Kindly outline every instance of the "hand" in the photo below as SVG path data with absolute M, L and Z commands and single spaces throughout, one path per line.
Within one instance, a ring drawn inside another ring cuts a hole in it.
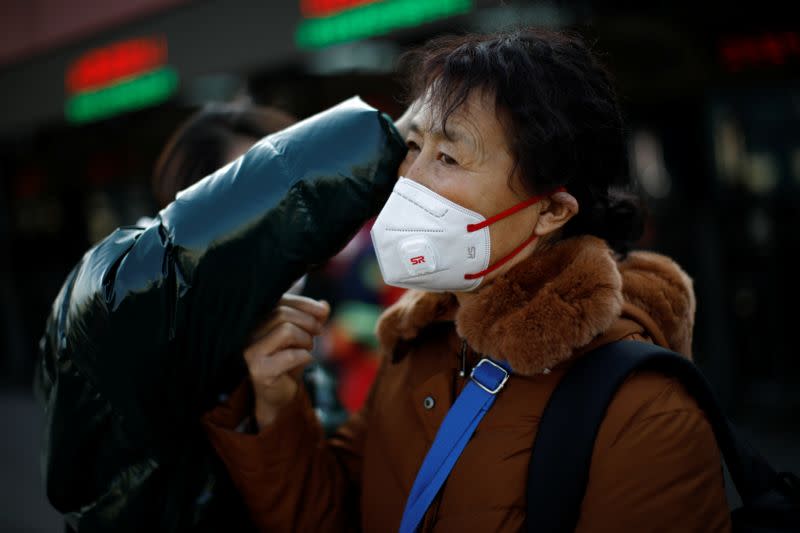
M 311 350 L 313 346 L 313 338 L 321 332 L 322 328 L 330 313 L 330 308 L 327 302 L 286 293 L 264 322 L 256 330 L 243 354 L 248 368 L 255 395 L 255 416 L 257 424 L 261 428 L 273 422 L 281 408 L 292 400 L 297 391 L 297 380 L 292 377 L 292 371 L 301 369 L 312 360 Z

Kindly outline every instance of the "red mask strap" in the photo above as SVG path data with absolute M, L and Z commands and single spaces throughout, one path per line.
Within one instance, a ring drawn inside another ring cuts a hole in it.
M 559 187 L 550 193 L 536 196 L 535 196 L 492 217 L 478 224 L 472 224 L 467 226 L 467 231 L 472 232 L 477 231 L 532 205 L 553 194 L 566 191 L 565 187 Z M 510 253 L 486 269 L 477 273 L 465 274 L 464 278 L 468 280 L 472 280 L 480 278 L 494 271 L 502 266 L 518 254 L 538 237 L 534 232 L 531 236 L 524 241 Z
M 558 192 L 564 192 L 567 190 L 563 187 L 559 187 L 550 193 L 535 196 L 487 219 L 477 224 L 470 224 L 466 227 L 468 232 L 474 232 L 491 225 L 498 221 L 508 217 L 522 210 L 539 202 L 543 199 L 548 197 Z

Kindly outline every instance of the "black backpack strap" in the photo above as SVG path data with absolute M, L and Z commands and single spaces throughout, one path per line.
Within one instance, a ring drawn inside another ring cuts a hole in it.
M 774 485 L 777 474 L 760 456 L 734 435 L 733 428 L 721 409 L 707 381 L 691 361 L 675 353 L 651 344 L 635 341 L 617 341 L 586 354 L 576 361 L 554 391 L 541 419 L 529 466 L 527 494 L 527 531 L 539 533 L 564 533 L 574 531 L 585 492 L 595 439 L 609 404 L 619 387 L 633 370 L 652 370 L 677 378 L 695 399 L 708 418 L 735 485 L 744 503 L 754 500 Z

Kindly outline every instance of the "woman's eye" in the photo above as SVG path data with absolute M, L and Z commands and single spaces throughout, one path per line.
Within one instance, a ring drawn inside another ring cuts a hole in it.
M 455 159 L 448 155 L 444 153 L 440 153 L 440 157 L 441 161 L 447 165 L 458 165 L 458 163 Z
M 419 146 L 416 142 L 412 140 L 408 140 L 406 143 L 408 150 L 413 151 L 419 151 L 420 147 Z

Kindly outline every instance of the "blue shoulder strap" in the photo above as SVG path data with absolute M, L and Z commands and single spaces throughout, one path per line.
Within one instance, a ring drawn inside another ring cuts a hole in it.
M 504 386 L 510 375 L 511 369 L 507 364 L 484 358 L 473 369 L 469 381 L 448 412 L 438 431 L 434 441 L 421 466 L 407 500 L 399 531 L 403 533 L 413 533 L 419 525 L 433 500 L 454 466 L 480 421 L 494 402 L 496 395 Z

